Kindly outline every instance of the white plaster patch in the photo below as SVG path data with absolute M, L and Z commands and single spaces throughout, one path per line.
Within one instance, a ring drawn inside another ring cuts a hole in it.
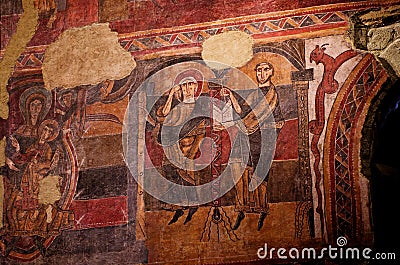
M 219 70 L 226 68 L 226 66 L 235 67 L 240 67 L 244 66 L 247 62 L 251 60 L 253 53 L 252 48 L 253 44 L 253 40 L 250 35 L 240 31 L 229 31 L 211 37 L 203 42 L 202 59 L 212 68 Z
M 58 200 L 60 199 L 61 195 L 61 194 L 58 187 L 58 179 L 59 177 L 54 175 L 50 175 L 45 178 L 39 181 L 39 187 L 40 185 L 38 199 L 40 204 L 53 204 Z
M 136 62 L 129 52 L 125 51 L 118 42 L 117 33 L 110 30 L 108 23 L 102 24 L 95 24 L 85 27 L 66 30 L 59 38 L 59 39 L 47 47 L 42 68 L 45 85 L 48 90 L 57 87 L 71 88 L 80 85 L 96 84 L 108 79 L 113 80 L 121 79 L 129 75 L 136 66 Z

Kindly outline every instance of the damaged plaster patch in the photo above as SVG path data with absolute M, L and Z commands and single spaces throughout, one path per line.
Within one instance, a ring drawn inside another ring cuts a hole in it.
M 85 27 L 66 30 L 55 42 L 48 46 L 42 67 L 45 85 L 48 90 L 57 87 L 71 88 L 80 85 L 96 84 L 108 79 L 112 80 L 121 79 L 129 75 L 136 66 L 136 62 L 129 52 L 125 50 L 120 46 L 116 32 L 112 32 L 107 22 L 103 24 L 95 24 Z
M 54 175 L 50 175 L 45 178 L 39 181 L 39 193 L 38 197 L 39 203 L 47 205 L 48 204 L 53 204 L 58 200 L 59 200 L 61 196 L 58 186 L 59 177 Z
M 0 63 L 0 117 L 4 119 L 8 119 L 8 111 L 9 113 L 8 104 L 9 96 L 6 87 L 10 76 L 14 70 L 14 67 L 17 60 L 21 53 L 23 53 L 28 43 L 31 39 L 35 32 L 38 21 L 38 10 L 34 6 L 32 0 L 23 0 L 22 3 L 24 11 L 18 22 L 17 29 L 15 33 L 12 36 L 6 48 L 3 58 Z
M 253 40 L 250 35 L 240 31 L 228 31 L 211 37 L 203 42 L 203 46 L 202 57 L 205 62 L 212 68 L 220 70 L 226 67 L 214 62 L 218 62 L 232 67 L 239 67 L 244 66 L 247 62 L 251 60 L 253 53 L 252 48 L 253 44 Z

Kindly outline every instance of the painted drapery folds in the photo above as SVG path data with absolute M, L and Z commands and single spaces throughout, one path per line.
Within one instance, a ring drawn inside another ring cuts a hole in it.
M 52 104 L 52 97 L 51 93 L 39 85 L 22 90 L 19 90 L 19 115 L 14 116 L 14 124 L 19 126 L 12 130 L 6 140 L 6 157 L 7 173 L 4 179 L 4 215 L 2 233 L 5 239 L 2 243 L 4 244 L 5 255 L 13 255 L 17 256 L 22 253 L 22 249 L 28 249 L 28 255 L 33 255 L 36 250 L 44 255 L 46 247 L 55 235 L 59 235 L 62 230 L 72 228 L 74 223 L 74 213 L 69 208 L 73 194 L 76 175 L 73 170 L 74 157 L 69 154 L 71 147 L 68 141 L 71 135 L 63 130 L 64 123 L 57 121 L 55 116 L 48 112 L 53 111 Z
M 396 0 L 380 1 L 318 1 L 305 5 L 295 1 L 274 1 L 267 14 L 264 1 L 242 1 L 243 9 L 232 10 L 220 1 L 197 4 L 219 11 L 219 16 L 194 15 L 194 4 L 180 1 L 107 1 L 53 0 L 32 2 L 39 15 L 34 19 L 36 31 L 14 64 L 13 70 L 1 92 L 9 98 L 1 119 L 1 199 L 0 250 L 3 261 L 56 263 L 63 259 L 66 263 L 115 264 L 220 264 L 260 260 L 258 250 L 266 244 L 273 248 L 311 247 L 322 248 L 342 237 L 355 246 L 373 246 L 373 222 L 369 215 L 368 181 L 362 174 L 359 154 L 361 131 L 370 102 L 389 77 L 386 72 L 370 53 L 353 50 L 348 41 L 347 30 L 349 17 L 368 8 L 398 4 Z M 1 60 L 11 60 L 8 50 L 16 50 L 12 38 L 18 35 L 19 18 L 24 12 L 21 1 L 2 1 L 1 6 Z M 159 16 L 179 9 L 185 14 L 174 22 Z M 146 4 L 154 16 L 137 14 Z M 157 16 L 161 23 L 159 28 L 151 23 Z

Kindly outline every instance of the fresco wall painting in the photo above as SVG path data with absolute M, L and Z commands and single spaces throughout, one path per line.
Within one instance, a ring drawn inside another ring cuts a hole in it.
M 321 247 L 341 236 L 354 243 L 371 242 L 371 229 L 365 194 L 367 183 L 360 170 L 359 151 L 362 125 L 370 102 L 389 76 L 372 55 L 353 50 L 345 37 L 350 15 L 371 6 L 365 2 L 331 5 L 241 17 L 214 22 L 135 32 L 123 32 L 125 15 L 107 13 L 106 1 L 100 1 L 103 9 L 99 21 L 95 19 L 95 1 L 89 1 L 85 6 L 89 11 L 82 23 L 111 21 L 110 28 L 118 33 L 119 45 L 135 59 L 135 65 L 128 75 L 91 84 L 46 88 L 42 68 L 46 55 L 46 49 L 66 27 L 80 26 L 79 21 L 69 26 L 68 14 L 77 10 L 63 1 L 56 1 L 57 8 L 43 11 L 39 7 L 40 25 L 46 21 L 46 30 L 40 27 L 25 51 L 19 56 L 7 86 L 10 110 L 8 119 L 2 119 L 2 136 L 6 137 L 6 165 L 1 168 L 4 189 L 3 214 L 0 246 L 5 260 L 53 262 L 60 258 L 73 262 L 81 258 L 100 261 L 102 256 L 117 257 L 118 264 L 147 263 L 184 264 L 188 262 L 207 264 L 258 260 L 257 250 L 266 243 L 273 247 Z M 237 31 L 248 34 L 253 40 L 251 59 L 241 65 L 214 67 L 202 59 L 201 49 L 204 41 L 224 33 Z M 212 183 L 208 202 L 199 204 L 200 194 L 186 193 L 183 188 Z M 13 21 L 6 30 L 2 29 L 1 54 L 3 59 L 17 16 L 9 15 L 1 19 Z M 267 168 L 267 175 L 254 190 L 249 189 L 249 183 L 257 180 L 264 164 Z M 161 139 L 163 131 L 176 131 L 177 142 Z M 170 203 L 177 196 L 184 196 L 188 202 L 184 206 Z M 146 192 L 150 186 L 163 193 L 158 198 Z M 158 175 L 181 187 L 156 182 Z M 218 180 L 222 174 L 230 175 L 230 180 L 221 184 Z M 231 183 L 233 187 L 221 195 L 224 183 Z M 267 155 L 260 146 L 275 148 Z M 133 126 L 136 132 L 134 141 L 130 139 Z M 46 39 L 43 32 L 51 32 Z

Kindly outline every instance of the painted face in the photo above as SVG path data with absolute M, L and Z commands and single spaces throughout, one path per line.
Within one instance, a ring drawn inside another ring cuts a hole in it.
M 40 138 L 41 141 L 43 142 L 47 140 L 51 136 L 53 132 L 53 128 L 52 128 L 48 126 L 44 126 L 41 133 Z
M 271 67 L 267 64 L 260 64 L 256 69 L 256 74 L 257 80 L 259 84 L 263 84 L 270 80 L 273 75 L 273 68 Z
M 43 103 L 40 100 L 36 99 L 32 101 L 29 106 L 29 109 L 33 125 L 34 124 L 36 124 L 36 122 L 41 111 L 43 107 Z
M 197 90 L 197 83 L 189 81 L 190 82 L 188 82 L 181 84 L 182 91 L 183 95 L 183 101 L 190 101 L 194 99 L 196 90 Z
M 72 93 L 67 93 L 63 95 L 62 98 L 64 105 L 69 108 L 70 107 L 72 106 Z

